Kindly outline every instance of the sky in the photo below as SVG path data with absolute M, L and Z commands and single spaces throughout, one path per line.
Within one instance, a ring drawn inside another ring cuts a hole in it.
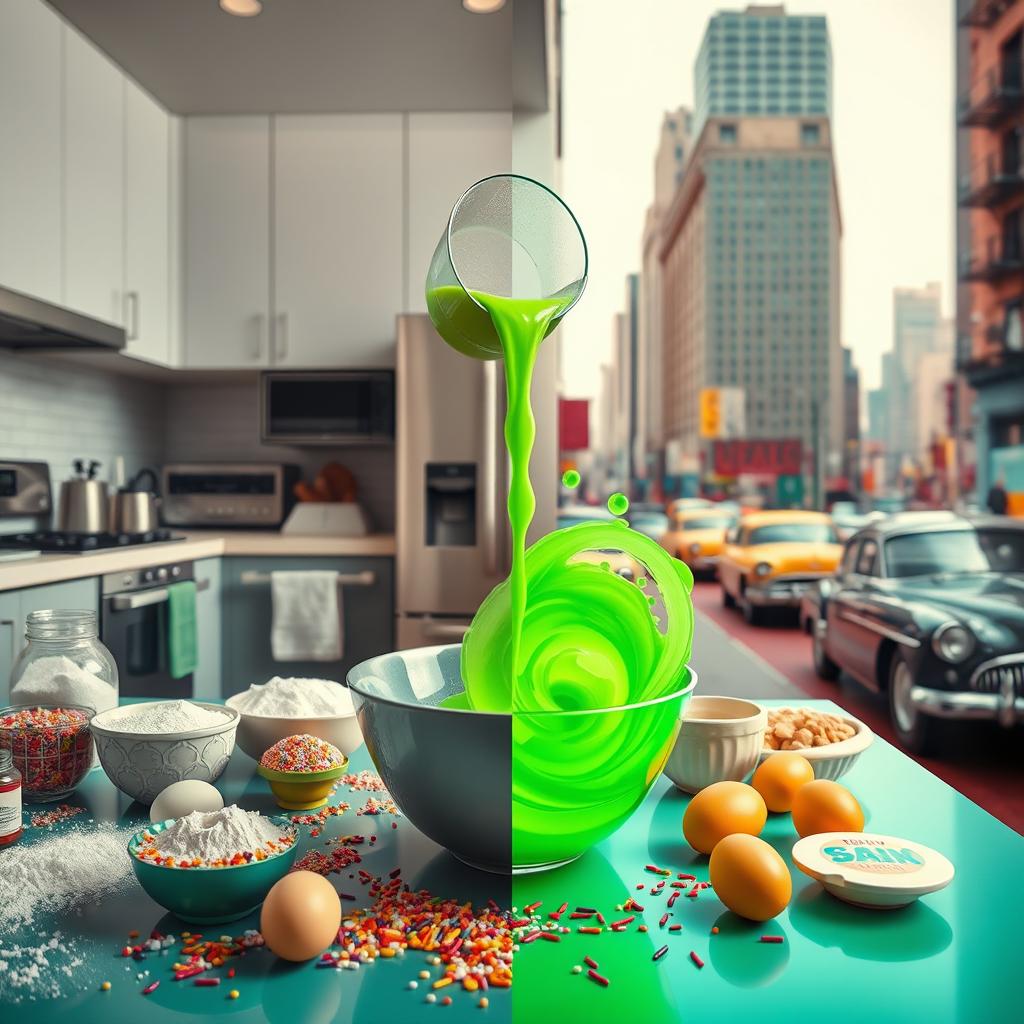
M 892 289 L 938 281 L 942 285 L 944 313 L 952 315 L 954 256 L 954 22 L 952 0 L 788 0 L 786 13 L 826 15 L 833 53 L 833 132 L 843 233 L 841 255 L 841 340 L 852 349 L 864 389 L 879 384 L 881 354 L 892 346 Z M 643 214 L 653 196 L 653 162 L 663 112 L 693 102 L 693 65 L 708 19 L 719 10 L 742 10 L 747 3 L 725 4 L 696 0 L 563 0 L 563 157 L 561 191 L 583 225 L 589 246 L 590 272 L 586 293 L 560 328 L 565 392 L 578 398 L 599 394 L 601 364 L 610 361 L 613 315 L 624 307 L 625 275 L 639 269 Z

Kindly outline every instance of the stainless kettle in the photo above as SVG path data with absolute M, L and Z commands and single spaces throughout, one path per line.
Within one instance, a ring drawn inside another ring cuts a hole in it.
M 157 529 L 159 504 L 157 476 L 154 470 L 144 467 L 128 482 L 127 486 L 113 493 L 110 498 L 110 532 L 132 534 L 144 534 Z M 150 489 L 144 488 L 144 482 L 148 479 L 150 483 Z
M 96 473 L 100 465 L 98 461 L 77 459 L 72 463 L 76 476 L 61 483 L 58 526 L 62 532 L 81 533 L 102 533 L 108 530 L 108 491 L 106 482 L 96 479 Z

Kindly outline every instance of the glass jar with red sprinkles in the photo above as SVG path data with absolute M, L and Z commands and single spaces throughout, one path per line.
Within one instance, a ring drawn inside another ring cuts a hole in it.
M 58 705 L 45 705 L 10 707 L 0 710 L 0 750 L 10 751 L 14 765 L 21 774 L 24 796 L 28 801 L 49 802 L 65 798 L 73 792 L 91 767 L 94 745 L 89 725 L 93 713 L 90 708 L 70 704 Z

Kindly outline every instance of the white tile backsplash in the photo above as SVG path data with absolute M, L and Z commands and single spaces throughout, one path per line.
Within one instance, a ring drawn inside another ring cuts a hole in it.
M 71 475 L 71 460 L 82 457 L 101 461 L 100 477 L 110 480 L 116 456 L 123 455 L 129 476 L 143 466 L 158 467 L 166 461 L 274 461 L 300 464 L 309 481 L 326 461 L 336 460 L 349 467 L 357 478 L 360 497 L 375 531 L 390 532 L 394 530 L 395 468 L 393 448 L 298 448 L 261 444 L 259 437 L 259 384 L 257 380 L 180 384 L 154 382 L 52 357 L 0 351 L 0 459 L 44 460 L 50 464 L 56 503 L 60 481 Z M 0 520 L 0 533 L 29 528 L 28 521 Z
M 372 529 L 378 532 L 393 532 L 395 513 L 395 465 L 393 448 L 369 447 L 364 448 L 296 447 L 261 444 L 259 434 L 259 385 L 257 381 L 176 385 L 168 389 L 166 407 L 165 461 L 265 461 L 295 463 L 302 467 L 307 480 L 312 481 L 317 471 L 328 461 L 337 461 L 348 467 L 356 477 L 360 501 L 370 517 Z
M 144 466 L 158 466 L 163 455 L 164 395 L 161 385 L 49 357 L 0 351 L 0 458 L 46 461 L 50 464 L 55 503 L 58 499 L 60 481 L 71 475 L 73 458 L 89 458 L 101 462 L 100 477 L 110 480 L 116 456 L 123 455 L 129 475 Z M 0 520 L 0 531 L 7 532 L 20 528 L 24 524 Z

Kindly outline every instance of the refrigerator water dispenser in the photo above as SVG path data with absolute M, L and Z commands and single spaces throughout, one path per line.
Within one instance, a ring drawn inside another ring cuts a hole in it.
M 476 545 L 477 468 L 475 463 L 427 463 L 425 484 L 426 532 L 425 542 L 428 547 L 471 547 Z

